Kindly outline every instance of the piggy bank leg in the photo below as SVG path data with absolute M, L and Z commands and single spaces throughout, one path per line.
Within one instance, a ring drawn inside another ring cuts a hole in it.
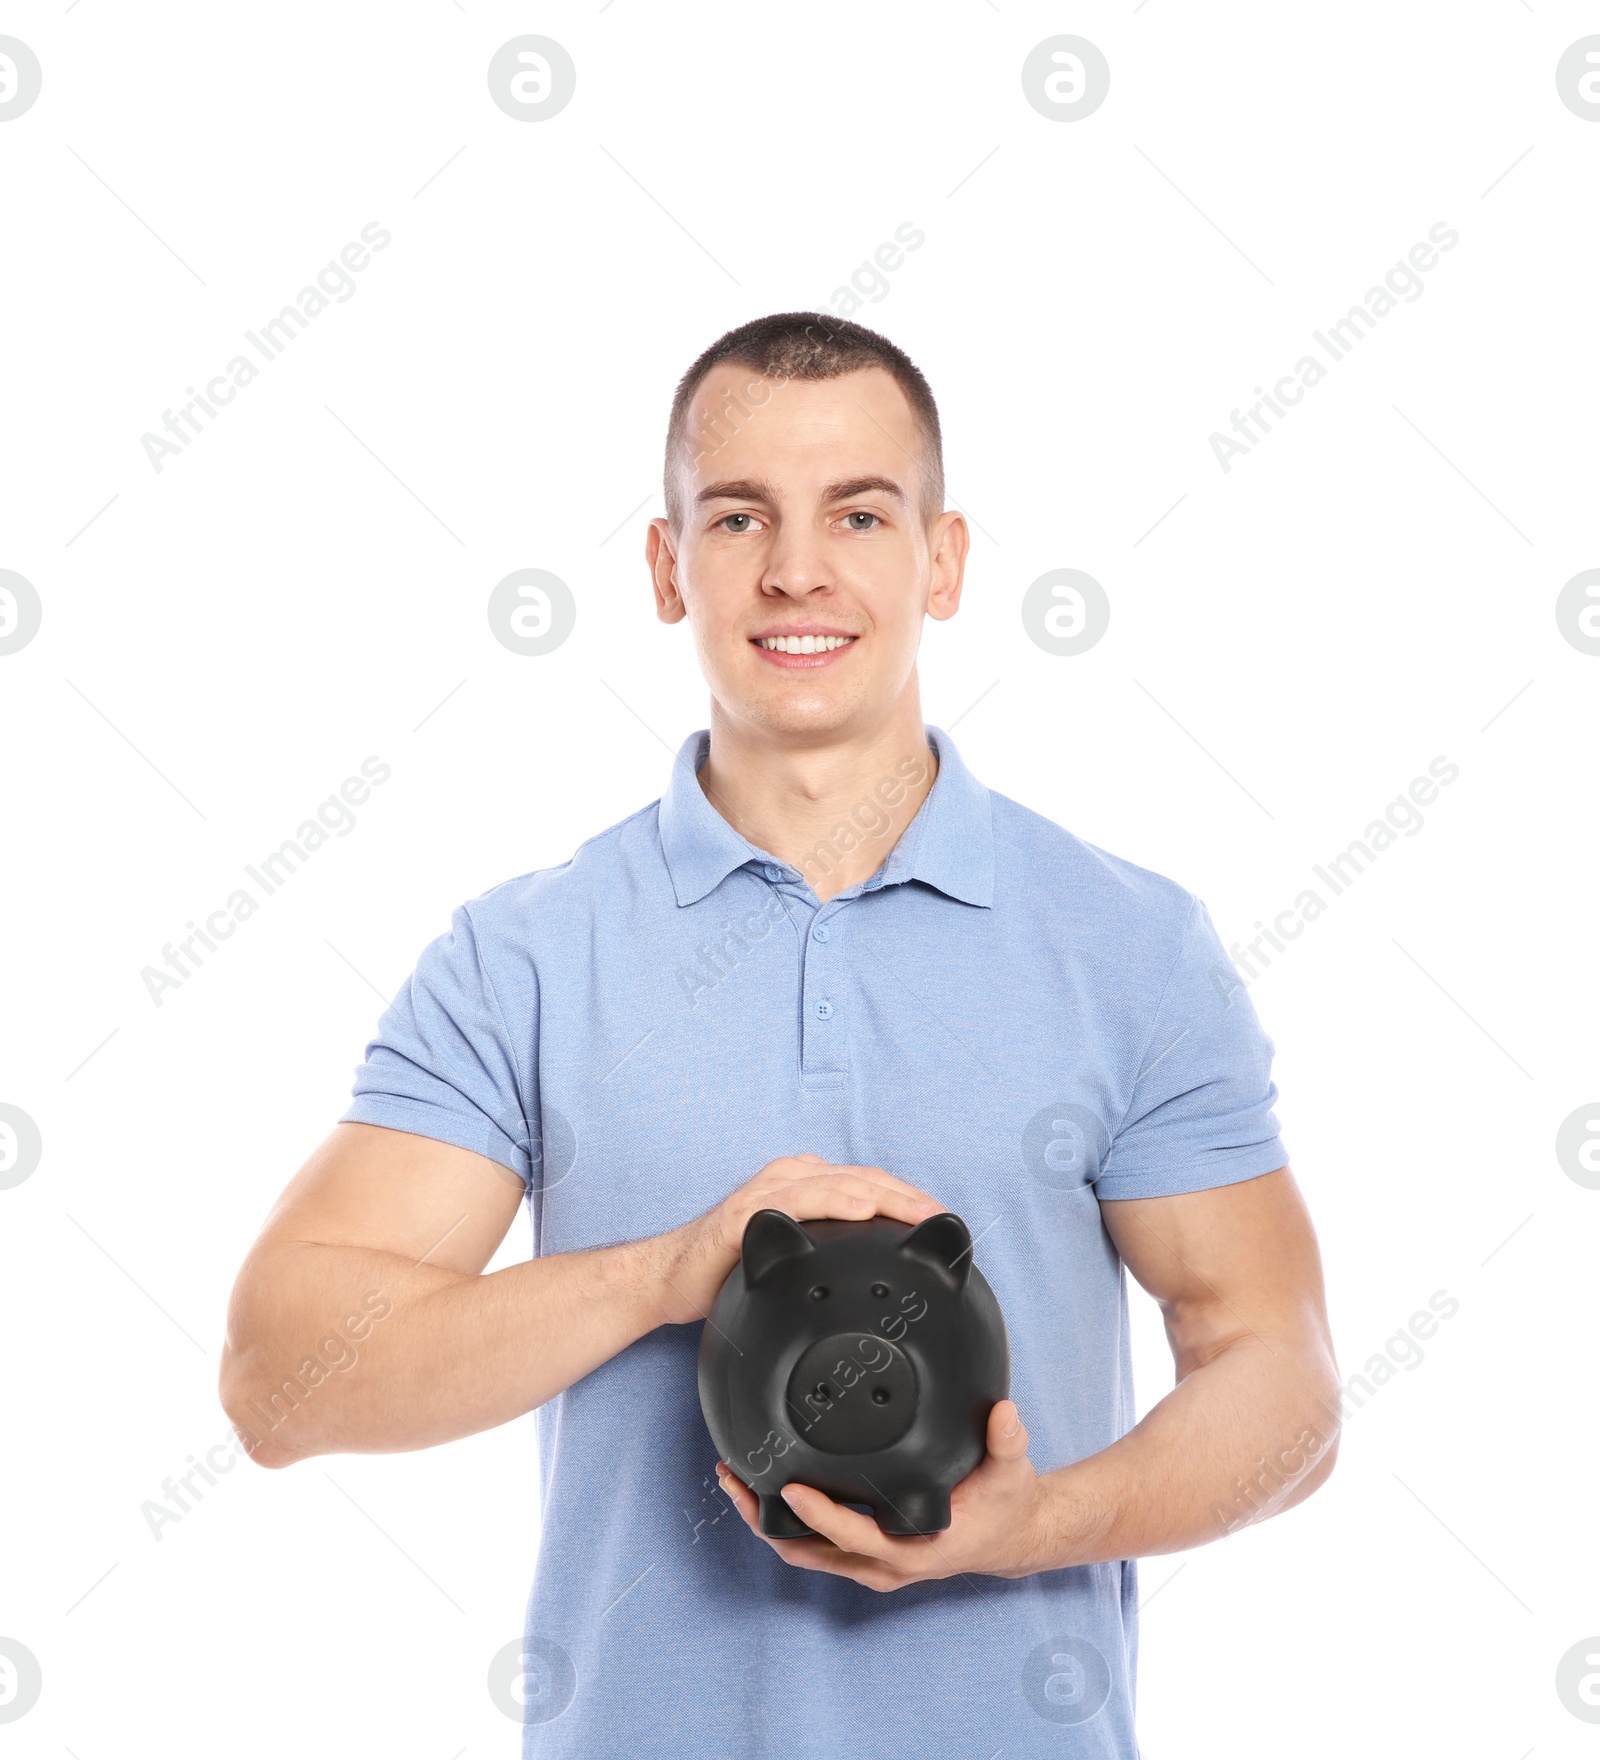
M 879 1527 L 889 1536 L 910 1537 L 936 1533 L 949 1527 L 951 1520 L 950 1494 L 942 1491 L 916 1488 L 897 1491 L 892 1500 L 885 1498 L 885 1508 L 877 1512 Z
M 813 1536 L 814 1532 L 784 1500 L 779 1494 L 759 1494 L 759 1527 L 762 1534 L 770 1538 L 796 1539 Z

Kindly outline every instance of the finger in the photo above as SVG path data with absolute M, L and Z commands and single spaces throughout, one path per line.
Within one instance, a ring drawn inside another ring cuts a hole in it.
M 786 1541 L 768 1539 L 769 1543 L 784 1562 L 793 1566 L 846 1578 L 879 1592 L 887 1592 L 921 1579 L 918 1574 L 907 1574 L 877 1558 L 842 1551 L 829 1543 L 812 1540 Z
M 719 1485 L 749 1527 L 758 1528 L 758 1517 L 759 1505 L 755 1494 L 746 1486 L 719 1459 L 716 1470 Z
M 881 1564 L 892 1562 L 897 1549 L 907 1544 L 884 1534 L 874 1519 L 835 1501 L 811 1487 L 791 1483 L 782 1489 L 784 1499 L 800 1518 L 842 1553 L 860 1555 Z
M 832 1541 L 825 1538 L 781 1539 L 761 1534 L 758 1498 L 719 1460 L 716 1468 L 719 1482 L 750 1530 L 768 1543 L 783 1561 L 798 1568 L 807 1568 L 850 1577 L 855 1581 L 866 1582 L 868 1573 L 886 1571 L 883 1561 L 858 1554 L 843 1552 Z M 898 1586 L 898 1580 L 873 1582 L 868 1585 L 879 1589 Z
M 820 1156 L 807 1152 L 802 1154 L 781 1158 L 771 1165 L 775 1184 L 787 1184 L 782 1171 L 787 1164 L 805 1163 L 808 1179 L 823 1169 L 830 1176 L 864 1180 L 874 1187 L 885 1186 L 906 1195 L 933 1201 L 931 1194 L 878 1166 L 830 1163 Z
M 872 1181 L 860 1176 L 829 1175 L 802 1179 L 783 1189 L 784 1207 L 799 1220 L 819 1218 L 864 1219 L 880 1214 L 914 1224 L 946 1208 L 939 1200 L 897 1181 L 894 1185 Z
M 1015 1402 L 1006 1399 L 996 1403 L 990 1412 L 987 1431 L 987 1451 L 992 1458 L 1002 1461 L 1012 1461 L 1025 1456 L 1028 1444 L 1028 1435 Z
M 932 1201 L 931 1194 L 880 1167 L 849 1164 L 835 1164 L 832 1171 L 839 1175 L 850 1176 L 862 1179 L 875 1186 L 886 1186 L 903 1194 Z

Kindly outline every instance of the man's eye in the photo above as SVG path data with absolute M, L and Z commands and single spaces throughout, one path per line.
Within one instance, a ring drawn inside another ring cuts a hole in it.
M 717 523 L 725 529 L 739 534 L 749 530 L 754 518 L 747 513 L 736 513 L 726 516 Z M 739 521 L 747 522 L 743 525 L 734 525 L 729 523 Z
M 873 529 L 872 525 L 848 522 L 869 521 L 883 523 L 880 517 L 874 513 L 864 510 L 855 510 L 845 516 L 849 530 L 866 531 Z

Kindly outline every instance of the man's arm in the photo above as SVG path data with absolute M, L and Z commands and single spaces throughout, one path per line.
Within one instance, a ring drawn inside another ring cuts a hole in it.
M 221 1400 L 253 1460 L 270 1467 L 328 1452 L 380 1452 L 416 1449 L 492 1427 L 539 1406 L 657 1326 L 701 1320 L 737 1257 L 748 1215 L 769 1204 L 801 1219 L 890 1215 L 915 1223 L 944 1206 L 881 1169 L 837 1166 L 810 1155 L 776 1159 L 705 1214 L 670 1232 L 639 1241 L 544 1257 L 482 1274 L 515 1215 L 524 1191 L 515 1176 L 486 1157 L 416 1134 L 348 1121 L 339 1124 L 286 1189 L 239 1274 L 231 1299 L 220 1379 Z
M 953 1491 L 951 1528 L 927 1539 L 888 1538 L 872 1519 L 809 1488 L 788 1487 L 785 1496 L 822 1539 L 767 1540 L 790 1563 L 849 1577 L 879 1591 L 968 1571 L 1006 1576 L 1188 1549 L 1302 1500 L 1330 1474 L 1336 1456 L 1338 1383 L 1314 1230 L 1291 1171 L 1287 1167 L 1237 1184 L 1165 1198 L 1101 1201 L 1102 1219 L 1128 1267 L 1163 1310 L 1178 1383 L 1133 1429 L 1111 1446 L 1075 1463 L 1038 1476 L 1026 1457 L 1027 1435 L 1013 1401 L 1000 1401 L 990 1414 L 987 1458 Z M 754 1496 L 719 1466 L 719 1481 L 758 1534 Z
M 1338 1376 L 1325 1305 L 1320 1257 L 1309 1214 L 1289 1168 L 1231 1185 L 1164 1198 L 1102 1201 L 1102 1219 L 1127 1267 L 1161 1307 L 1176 1369 L 1176 1386 L 1112 1447 L 1041 1478 L 1046 1558 L 1037 1568 L 1166 1553 L 1192 1547 L 1304 1500 L 1331 1474 L 1337 1450 Z

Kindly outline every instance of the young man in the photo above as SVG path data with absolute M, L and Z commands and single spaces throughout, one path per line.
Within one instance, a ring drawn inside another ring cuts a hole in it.
M 222 1377 L 223 1402 L 260 1463 L 278 1467 L 321 1452 L 419 1449 L 538 1410 L 543 1525 L 526 1637 L 528 1756 L 1112 1756 L 1132 1760 L 1137 1556 L 1190 1548 L 1300 1500 L 1332 1469 L 1337 1385 L 1314 1235 L 1276 1130 L 1271 1046 L 1198 898 L 1089 844 L 977 782 L 946 733 L 922 722 L 915 662 L 923 617 L 949 619 L 960 603 L 968 530 L 945 506 L 938 416 L 925 378 L 899 349 L 863 327 L 805 312 L 760 319 L 719 339 L 682 378 L 668 429 L 664 517 L 652 521 L 646 546 L 660 619 L 688 622 L 711 694 L 710 727 L 685 739 L 663 797 L 582 845 L 568 863 L 508 881 L 460 908 L 383 1017 L 342 1120 L 289 1187 L 238 1278 Z M 754 1210 L 772 1206 L 800 1220 L 960 1213 L 1009 1324 L 1014 1393 L 990 1414 L 987 1457 L 954 1494 L 951 1526 L 929 1539 L 888 1538 L 859 1510 L 797 1487 L 790 1501 L 813 1538 L 763 1538 L 750 1491 L 717 1463 L 696 1396 L 698 1335 Z M 1135 1426 L 1123 1265 L 1162 1306 L 1178 1384 Z M 361 1372 L 306 1390 L 292 1373 L 310 1338 L 363 1303 L 386 1316 L 364 1340 Z M 525 1196 L 536 1242 L 532 1261 L 482 1275 Z

